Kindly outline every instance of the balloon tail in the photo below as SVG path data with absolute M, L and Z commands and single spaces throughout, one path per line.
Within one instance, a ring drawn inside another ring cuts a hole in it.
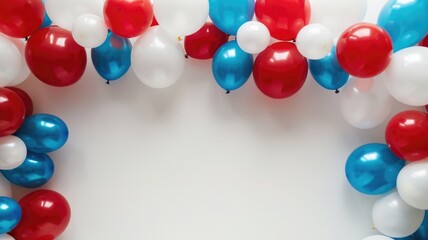
M 336 94 L 339 94 L 340 92 L 337 88 L 335 91 Z
M 189 57 L 189 56 L 186 52 L 185 55 L 184 55 L 187 60 Z
M 230 90 L 228 90 L 227 89 L 226 94 L 230 94 Z
M 110 85 L 110 80 L 107 80 L 106 83 L 108 85 Z

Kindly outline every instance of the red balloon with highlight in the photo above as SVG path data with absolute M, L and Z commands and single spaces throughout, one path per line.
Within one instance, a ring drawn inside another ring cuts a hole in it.
M 19 129 L 22 124 L 24 120 L 25 114 L 25 107 L 23 102 L 19 95 L 9 89 L 5 88 L 0 88 L 0 137 L 10 135 L 14 133 Z

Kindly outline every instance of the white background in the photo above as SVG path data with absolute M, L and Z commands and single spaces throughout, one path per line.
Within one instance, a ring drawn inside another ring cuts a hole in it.
M 210 61 L 187 60 L 185 73 L 177 84 L 170 88 L 162 90 L 151 89 L 140 83 L 131 71 L 122 79 L 108 86 L 97 75 L 88 57 L 88 68 L 80 82 L 68 88 L 56 88 L 45 85 L 32 77 L 22 86 L 33 97 L 36 112 L 56 114 L 68 124 L 71 136 L 65 147 L 50 155 L 56 163 L 56 174 L 46 188 L 57 190 L 69 200 L 72 208 L 72 219 L 69 227 L 59 240 L 121 240 L 281 240 L 285 239 L 356 240 L 377 232 L 372 228 L 371 207 L 377 197 L 363 196 L 348 185 L 344 172 L 345 161 L 351 151 L 363 144 L 373 142 L 384 142 L 384 130 L 386 123 L 372 130 L 359 130 L 347 124 L 340 113 L 339 96 L 321 88 L 309 77 L 303 89 L 289 100 L 271 100 L 258 91 L 252 79 L 242 88 L 228 95 L 217 86 L 212 76 Z M 368 20 L 374 21 L 383 1 L 369 0 Z M 21 197 L 26 191 L 15 188 L 15 197 Z M 394 113 L 405 108 L 397 103 Z

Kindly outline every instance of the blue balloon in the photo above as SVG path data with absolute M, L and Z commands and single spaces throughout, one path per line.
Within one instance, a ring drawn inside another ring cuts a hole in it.
M 349 78 L 349 74 L 341 67 L 337 59 L 336 51 L 336 47 L 333 47 L 330 53 L 325 57 L 321 59 L 317 60 L 309 60 L 309 69 L 315 81 L 321 86 L 329 90 L 336 90 L 340 88 L 345 85 Z
M 236 35 L 239 28 L 244 23 L 253 19 L 254 12 L 255 2 L 254 0 L 209 0 L 209 15 L 214 24 L 222 31 L 230 35 Z
M 37 114 L 29 117 L 25 119 L 21 127 L 15 134 L 15 135 L 23 140 L 28 150 L 39 153 L 46 153 L 55 151 L 62 147 L 66 143 L 69 134 L 68 129 L 65 123 L 59 118 L 53 115 L 47 114 Z
M 52 22 L 47 13 L 45 9 L 45 12 L 42 24 L 40 28 L 44 28 L 49 26 L 53 23 Z M 45 0 L 41 1 L 44 3 L 42 4 L 45 4 Z
M 383 194 L 393 189 L 396 185 L 396 180 L 400 170 L 405 166 L 405 161 L 399 158 L 393 154 L 387 145 L 378 143 L 370 143 L 359 147 L 351 153 L 346 162 L 346 176 L 350 184 L 358 191 L 365 194 L 374 195 Z
M 380 26 L 387 30 L 393 40 L 394 52 L 414 45 L 420 42 L 428 33 L 428 0 L 412 0 L 408 1 L 398 0 L 389 0 L 380 12 L 377 23 Z
M 20 206 L 19 205 L 15 200 L 8 197 L 0 196 L 0 235 L 7 233 L 14 229 L 21 219 L 22 215 L 22 211 Z
M 111 32 L 109 32 L 107 38 L 103 44 L 98 47 L 91 50 L 91 55 L 93 64 L 96 70 L 101 77 L 109 81 L 117 80 L 123 76 L 129 69 L 131 65 L 131 53 L 132 47 L 131 43 L 128 39 L 118 36 Z
M 34 188 L 42 186 L 48 182 L 52 178 L 54 171 L 54 164 L 51 158 L 47 154 L 41 153 L 35 153 L 29 151 L 24 162 L 18 167 L 14 169 L 10 170 L 1 170 L 2 174 L 12 183 L 18 186 L 25 188 Z
M 425 215 L 424 220 L 419 229 L 413 234 L 414 238 L 414 240 L 427 240 L 428 238 L 428 211 L 425 211 Z
M 221 87 L 227 91 L 235 90 L 242 86 L 246 82 L 250 76 L 252 72 L 253 64 L 253 59 L 252 55 L 247 53 L 240 49 L 236 41 L 230 41 L 219 48 L 216 52 L 213 58 L 212 66 L 212 70 L 214 77 L 216 81 Z

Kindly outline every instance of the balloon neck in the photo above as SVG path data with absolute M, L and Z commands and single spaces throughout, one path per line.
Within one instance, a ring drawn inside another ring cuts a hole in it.
M 230 90 L 226 90 L 226 94 L 230 94 Z
M 189 57 L 189 56 L 186 52 L 185 57 L 187 60 Z
M 336 94 L 339 94 L 340 92 L 337 88 L 335 91 Z
M 106 83 L 108 85 L 110 85 L 110 80 L 107 80 Z
M 29 37 L 25 37 L 25 39 L 24 37 L 25 41 L 28 41 Z

